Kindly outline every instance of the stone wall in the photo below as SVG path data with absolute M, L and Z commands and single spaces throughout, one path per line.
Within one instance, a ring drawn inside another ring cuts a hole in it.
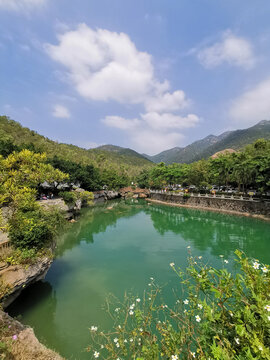
M 199 196 L 195 196 L 185 197 L 182 195 L 177 194 L 155 193 L 151 193 L 150 198 L 154 200 L 164 201 L 165 202 L 178 204 L 183 206 L 203 208 L 207 209 L 228 211 L 242 213 L 247 213 L 253 215 L 261 215 L 266 217 L 270 217 L 270 202 L 253 200 L 246 200 L 234 199 L 222 198 Z

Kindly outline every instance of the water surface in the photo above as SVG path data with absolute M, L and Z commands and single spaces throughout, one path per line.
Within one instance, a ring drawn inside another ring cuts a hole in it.
M 235 249 L 241 249 L 249 256 L 256 258 L 265 263 L 270 263 L 270 224 L 259 220 L 236 216 L 204 211 L 171 207 L 141 202 L 130 202 L 118 201 L 86 210 L 77 222 L 59 239 L 56 258 L 44 281 L 39 282 L 27 289 L 23 293 L 7 310 L 13 316 L 21 316 L 22 322 L 33 327 L 38 338 L 48 346 L 56 350 L 68 359 L 88 359 L 90 355 L 83 351 L 90 342 L 88 327 L 95 325 L 105 328 L 110 326 L 110 321 L 102 307 L 108 294 L 112 293 L 121 298 L 125 290 L 131 290 L 140 297 L 147 286 L 150 277 L 154 277 L 160 284 L 168 284 L 168 288 L 177 286 L 177 280 L 169 265 L 171 261 L 180 266 L 186 267 L 187 245 L 191 247 L 193 255 L 201 256 L 213 266 L 221 266 L 220 254 L 229 260 L 230 267 Z M 165 290 L 168 302 L 175 301 Z

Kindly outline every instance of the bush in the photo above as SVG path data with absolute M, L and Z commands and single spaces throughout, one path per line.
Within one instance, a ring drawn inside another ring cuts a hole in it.
M 70 204 L 75 203 L 75 202 L 77 198 L 75 192 L 67 191 L 61 191 L 60 193 L 59 191 L 59 196 L 63 198 L 63 199 L 66 204 Z
M 74 191 L 67 191 L 59 192 L 59 196 L 62 197 L 66 204 L 70 205 L 71 204 L 76 204 L 74 203 L 78 200 L 81 200 L 83 204 L 90 205 L 91 205 L 94 198 L 94 196 L 92 192 L 81 190 L 83 189 L 78 189 Z
M 189 257 L 189 264 L 185 273 L 176 267 L 173 263 L 169 264 L 178 276 L 183 287 L 183 298 L 176 296 L 176 304 L 170 307 L 162 301 L 161 289 L 152 279 L 148 290 L 144 294 L 143 299 L 126 296 L 124 301 L 112 305 L 108 300 L 107 309 L 108 313 L 115 321 L 114 329 L 109 332 L 99 332 L 95 325 L 90 328 L 95 345 L 89 346 L 88 350 L 92 352 L 94 358 L 99 357 L 107 359 L 130 359 L 143 360 L 166 359 L 194 359 L 207 360 L 211 359 L 228 360 L 270 359 L 270 283 L 269 268 L 245 257 L 237 250 L 237 262 L 240 272 L 234 275 L 226 269 L 228 261 L 221 259 L 223 265 L 221 269 L 216 269 L 202 264 L 199 258 Z
M 43 248 L 49 245 L 52 240 L 57 233 L 59 227 L 64 224 L 64 216 L 59 210 L 55 209 L 48 210 L 46 211 L 40 208 L 36 209 L 38 210 L 25 212 L 18 210 L 9 221 L 9 237 L 13 245 L 17 248 L 28 248 L 26 249 L 34 248 L 38 249 Z

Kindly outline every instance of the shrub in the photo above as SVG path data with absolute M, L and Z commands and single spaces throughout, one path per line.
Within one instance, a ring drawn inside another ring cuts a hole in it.
M 223 265 L 220 270 L 201 263 L 199 258 L 189 257 L 189 264 L 185 273 L 176 267 L 174 263 L 170 264 L 178 277 L 183 287 L 182 298 L 177 296 L 175 305 L 169 306 L 163 302 L 161 295 L 161 288 L 152 280 L 142 299 L 126 296 L 123 302 L 119 302 L 115 305 L 108 301 L 107 310 L 115 323 L 113 330 L 109 332 L 99 332 L 94 325 L 90 328 L 94 344 L 87 349 L 92 352 L 94 358 L 98 356 L 107 359 L 129 359 L 144 360 L 167 359 L 175 360 L 180 359 L 194 359 L 207 360 L 211 359 L 228 360 L 270 359 L 270 283 L 269 268 L 245 257 L 238 250 L 236 262 L 240 268 L 238 274 L 234 275 L 226 269 L 227 260 L 221 259 Z
M 58 228 L 64 223 L 64 219 L 63 215 L 60 211 L 56 209 L 44 210 L 41 208 L 37 208 L 37 210 L 24 212 L 19 210 L 12 217 L 9 222 L 9 237 L 13 245 L 17 248 L 28 248 L 26 249 L 34 248 L 39 249 L 45 247 L 50 244 L 53 238 L 57 233 Z
M 60 193 L 59 191 L 59 196 L 63 198 L 63 199 L 66 204 L 70 204 L 75 203 L 75 202 L 77 198 L 75 192 L 67 191 L 61 191 Z

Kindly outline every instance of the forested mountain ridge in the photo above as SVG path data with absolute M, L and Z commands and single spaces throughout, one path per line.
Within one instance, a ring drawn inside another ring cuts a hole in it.
M 236 150 L 240 149 L 249 144 L 250 144 L 260 138 L 270 139 L 270 120 L 264 120 L 251 127 L 246 129 L 225 132 L 218 136 L 210 135 L 201 140 L 196 141 L 189 145 L 183 148 L 177 147 L 164 151 L 154 156 L 150 156 L 143 154 L 146 157 L 156 163 L 163 162 L 169 164 L 174 163 L 191 163 L 210 156 L 220 151 L 230 148 Z
M 134 151 L 127 149 L 131 151 L 113 152 L 102 149 L 89 149 L 89 150 L 70 144 L 59 143 L 51 140 L 26 127 L 23 127 L 20 123 L 10 119 L 5 116 L 0 116 L 0 141 L 8 141 L 18 146 L 26 145 L 26 147 L 35 150 L 35 151 L 46 152 L 48 158 L 52 158 L 55 156 L 67 160 L 85 165 L 92 164 L 100 168 L 109 165 L 122 172 L 124 168 L 131 175 L 135 175 L 143 168 L 151 166 L 153 165 L 150 161 Z
M 145 154 L 140 154 L 134 150 L 133 150 L 129 148 L 124 148 L 122 147 L 109 144 L 107 145 L 103 145 L 96 148 L 95 148 L 96 150 L 105 151 L 112 153 L 117 153 L 115 154 L 121 155 L 133 157 L 145 160 L 152 161 L 143 155 Z

